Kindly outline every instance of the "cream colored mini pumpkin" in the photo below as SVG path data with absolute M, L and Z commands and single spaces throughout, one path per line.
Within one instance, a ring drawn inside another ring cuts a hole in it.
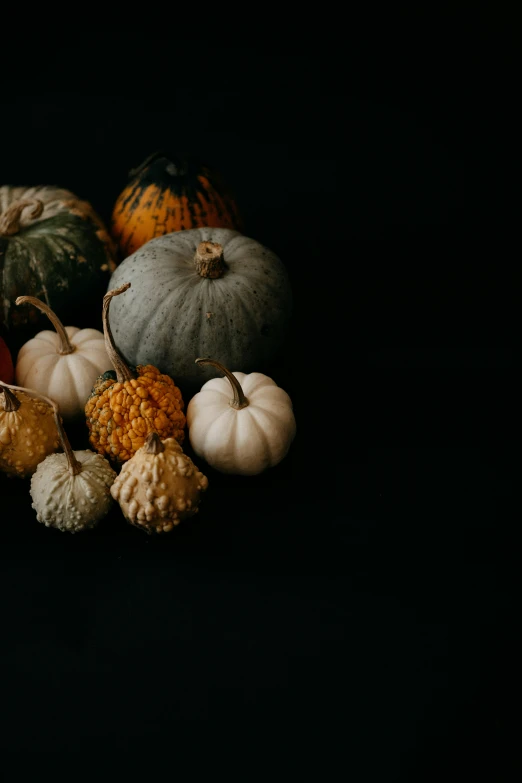
M 260 373 L 231 372 L 218 362 L 210 359 L 195 359 L 198 364 L 210 364 L 224 373 L 225 378 L 215 378 L 206 382 L 198 393 L 193 396 L 187 408 L 187 422 L 190 442 L 195 453 L 220 472 L 243 475 L 255 475 L 279 463 L 286 455 L 295 436 L 296 424 L 292 403 L 288 394 L 269 377 Z
M 23 389 L 17 386 L 0 384 L 0 422 L 0 470 L 10 475 L 23 478 L 32 474 L 42 460 L 60 448 L 60 441 L 52 409 L 47 402 L 33 397 L 31 389 Z
M 64 453 L 51 455 L 41 462 L 31 479 L 30 494 L 33 502 L 32 507 L 36 512 L 38 521 L 50 527 L 73 533 L 94 527 L 108 512 L 113 503 L 110 487 L 117 475 L 104 457 L 89 450 L 73 451 L 63 427 L 59 413 L 58 406 L 54 403 L 53 408 L 54 417 Z
M 208 489 L 208 479 L 198 469 L 174 438 L 168 438 L 162 441 L 155 432 L 149 434 L 144 445 L 137 450 L 132 458 L 125 462 L 111 489 L 112 497 L 118 501 L 125 517 L 130 523 L 150 533 L 170 532 L 180 521 L 197 513 L 203 494 Z
M 37 298 L 29 296 L 21 296 L 16 299 L 16 305 L 32 304 L 46 314 L 57 331 L 43 330 L 23 345 L 18 354 L 15 369 L 16 382 L 54 400 L 58 404 L 62 418 L 69 421 L 84 415 L 85 404 L 97 377 L 109 369 L 111 365 L 105 347 L 104 335 L 98 330 L 89 328 L 81 329 L 71 326 L 64 327 L 53 311 Z

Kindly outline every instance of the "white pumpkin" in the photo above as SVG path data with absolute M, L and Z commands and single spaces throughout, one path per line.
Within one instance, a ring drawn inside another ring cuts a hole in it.
M 23 345 L 19 351 L 15 367 L 16 382 L 21 386 L 27 387 L 53 399 L 58 404 L 63 420 L 70 420 L 84 415 L 85 405 L 96 379 L 112 367 L 106 351 L 104 335 L 98 330 L 89 328 L 81 329 L 71 326 L 64 327 L 52 310 L 37 298 L 29 296 L 21 296 L 16 299 L 16 304 L 32 304 L 46 314 L 57 331 L 43 330 Z
M 32 507 L 36 512 L 38 521 L 50 527 L 73 533 L 94 527 L 108 512 L 113 504 L 110 488 L 117 475 L 103 455 L 87 450 L 73 451 L 63 427 L 57 406 L 52 400 L 46 399 L 53 409 L 56 424 L 64 452 L 60 454 L 51 454 L 40 463 L 31 478 L 30 493 L 33 502 Z
M 291 400 L 288 394 L 268 376 L 257 372 L 246 374 L 242 372 L 231 372 L 217 361 L 203 358 L 195 360 L 199 365 L 210 364 L 225 374 L 225 378 L 214 378 L 206 382 L 189 402 L 186 415 L 190 443 L 195 453 L 215 469 L 223 473 L 246 475 L 255 475 L 279 463 L 287 454 L 296 432 L 296 423 Z

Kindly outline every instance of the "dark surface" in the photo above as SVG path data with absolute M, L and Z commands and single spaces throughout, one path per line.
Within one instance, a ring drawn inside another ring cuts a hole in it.
M 485 25 L 465 48 L 456 33 L 447 39 L 442 64 L 422 39 L 412 44 L 413 57 L 371 51 L 347 77 L 340 56 L 225 49 L 211 78 L 194 64 L 190 80 L 170 81 L 168 94 L 143 76 L 103 91 L 82 80 L 44 91 L 21 81 L 6 96 L 12 123 L 3 122 L 0 167 L 2 184 L 61 184 L 89 200 L 106 220 L 130 169 L 158 147 L 195 153 L 222 171 L 234 185 L 250 234 L 281 255 L 292 276 L 296 305 L 289 347 L 271 374 L 294 400 L 299 433 L 287 458 L 268 473 L 254 478 L 220 477 L 207 468 L 211 488 L 199 517 L 158 540 L 127 526 L 117 510 L 95 531 L 71 537 L 37 524 L 25 484 L 0 478 L 2 538 L 2 748 L 15 752 L 133 752 L 171 749 L 174 756 L 194 740 L 198 765 L 205 756 L 216 772 L 238 765 L 245 781 L 264 760 L 272 771 L 300 774 L 318 762 L 320 780 L 390 781 L 473 780 L 482 772 L 491 781 L 509 780 L 515 732 L 507 718 L 513 697 L 516 488 L 520 473 L 519 445 L 515 438 L 515 382 L 519 364 L 519 219 L 510 185 L 513 101 L 508 78 L 513 63 L 510 33 Z M 74 448 L 83 445 L 84 429 L 70 429 Z M 496 43 L 495 72 L 489 54 Z

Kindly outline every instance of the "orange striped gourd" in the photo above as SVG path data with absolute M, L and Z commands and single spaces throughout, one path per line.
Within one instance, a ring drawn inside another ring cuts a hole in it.
M 204 227 L 215 227 L 242 230 L 242 223 L 234 196 L 220 174 L 206 165 L 192 158 L 171 158 L 159 152 L 148 157 L 140 166 L 129 173 L 129 181 L 117 198 L 113 208 L 111 220 L 111 234 L 119 249 L 120 261 L 135 251 L 152 238 L 180 230 Z

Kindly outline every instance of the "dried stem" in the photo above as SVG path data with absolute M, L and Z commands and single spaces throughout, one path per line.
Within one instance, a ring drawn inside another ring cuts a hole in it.
M 222 245 L 216 242 L 208 241 L 203 241 L 198 244 L 194 258 L 194 263 L 199 276 L 214 279 L 221 277 L 224 273 L 226 269 L 226 264 L 224 258 L 224 254 Z
M 131 283 L 126 283 L 120 287 L 106 293 L 103 299 L 103 309 L 102 316 L 106 350 L 109 358 L 116 372 L 118 382 L 123 383 L 136 377 L 136 376 L 130 369 L 116 347 L 109 323 L 109 309 L 112 298 L 124 292 L 130 287 Z
M 0 382 L 0 389 L 4 394 L 4 411 L 9 412 L 14 412 L 19 409 L 21 403 L 16 396 L 11 390 L 11 387 Z
M 49 306 L 37 298 L 32 296 L 19 296 L 15 301 L 16 305 L 26 304 L 32 304 L 47 316 L 53 325 L 61 340 L 61 349 L 59 352 L 60 355 L 67 355 L 72 353 L 77 349 L 71 344 L 65 328 L 59 319 Z
M 231 372 L 219 362 L 215 360 L 207 358 L 198 358 L 194 361 L 201 366 L 206 365 L 210 365 L 221 371 L 227 378 L 231 384 L 233 392 L 233 400 L 230 401 L 230 406 L 238 410 L 246 407 L 249 405 L 249 401 L 245 395 L 239 382 L 232 372 Z
M 27 199 L 21 199 L 12 203 L 0 217 L 0 235 L 7 236 L 12 236 L 19 232 L 22 213 L 28 207 L 33 207 L 29 218 L 36 219 L 43 213 L 44 205 L 40 199 L 32 198 Z
M 156 432 L 151 432 L 147 437 L 144 444 L 146 453 L 155 455 L 164 452 L 165 448 L 159 436 Z

